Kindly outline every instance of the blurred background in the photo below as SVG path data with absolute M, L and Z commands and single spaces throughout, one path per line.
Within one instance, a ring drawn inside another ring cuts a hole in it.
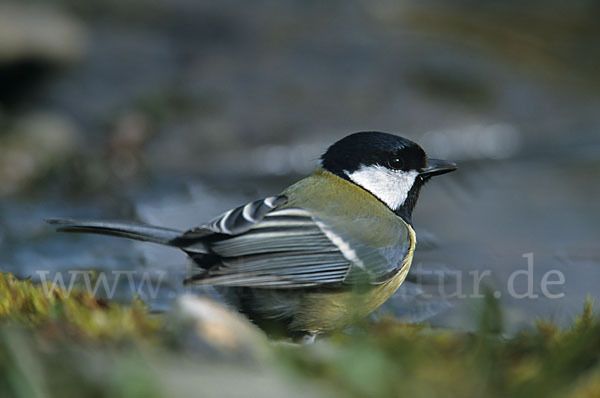
M 157 299 L 146 297 L 154 310 L 165 310 L 183 289 L 179 284 L 189 268 L 186 257 L 174 250 L 102 237 L 60 235 L 42 221 L 49 217 L 131 219 L 183 229 L 196 226 L 233 206 L 277 192 L 312 170 L 320 154 L 334 141 L 354 131 L 369 130 L 392 132 L 417 141 L 430 156 L 457 161 L 460 170 L 426 185 L 413 218 L 420 242 L 409 281 L 377 314 L 469 330 L 485 285 L 500 299 L 509 332 L 529 326 L 537 316 L 566 323 L 581 310 L 586 295 L 599 298 L 600 266 L 600 23 L 600 7 L 596 1 L 380 1 L 376 2 L 275 0 L 257 2 L 170 0 L 88 0 L 0 1 L 0 269 L 24 277 L 40 278 L 38 271 L 99 270 L 168 270 Z M 535 298 L 511 298 L 508 282 L 514 272 L 528 269 L 527 253 L 533 253 L 534 265 L 530 280 L 522 273 L 513 278 L 515 292 L 522 294 L 532 287 Z M 553 270 L 564 274 L 564 283 L 549 286 L 552 299 L 540 287 L 545 274 Z M 132 296 L 125 280 L 117 295 L 126 301 Z M 479 290 L 473 286 L 477 274 L 488 270 Z

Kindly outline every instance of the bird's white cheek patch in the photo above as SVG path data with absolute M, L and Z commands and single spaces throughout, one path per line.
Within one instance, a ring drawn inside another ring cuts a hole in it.
M 407 197 L 409 192 L 413 185 L 418 174 L 417 170 L 407 171 L 391 170 L 385 167 L 378 165 L 364 166 L 353 172 L 345 172 L 353 182 L 367 190 L 387 205 L 390 209 L 395 210 L 402 206 Z

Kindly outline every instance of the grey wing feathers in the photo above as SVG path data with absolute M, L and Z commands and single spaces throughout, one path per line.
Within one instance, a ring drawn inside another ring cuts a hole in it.
M 212 250 L 223 257 L 233 257 L 246 256 L 259 253 L 268 253 L 298 251 L 334 251 L 338 250 L 311 219 L 306 216 L 306 221 L 293 220 L 272 222 L 272 217 L 267 217 L 264 221 L 247 233 L 216 242 L 211 246 Z M 279 227 L 273 227 L 272 224 L 279 224 Z
M 215 233 L 230 235 L 237 235 L 247 231 L 254 226 L 264 218 L 266 214 L 287 202 L 287 198 L 283 195 L 264 198 L 266 199 L 257 200 L 230 210 L 214 219 L 210 222 L 200 227 L 188 231 L 181 237 L 191 239 L 200 238 Z
M 188 280 L 193 283 L 227 286 L 275 287 L 284 288 L 298 288 L 343 282 L 352 264 L 332 241 L 324 233 L 308 211 L 294 208 L 288 208 L 271 211 L 259 222 L 243 234 L 216 241 L 209 246 L 211 251 L 220 257 L 219 265 L 210 269 L 204 274 Z

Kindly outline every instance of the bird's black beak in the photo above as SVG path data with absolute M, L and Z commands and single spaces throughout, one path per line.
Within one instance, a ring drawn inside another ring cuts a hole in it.
M 457 168 L 456 163 L 450 161 L 435 159 L 428 159 L 428 166 L 421 169 L 419 174 L 424 177 L 430 177 L 445 174 L 456 170 Z

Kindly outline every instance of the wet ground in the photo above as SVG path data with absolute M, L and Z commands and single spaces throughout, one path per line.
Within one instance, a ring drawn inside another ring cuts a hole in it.
M 50 8 L 70 21 L 78 50 L 58 61 L 33 52 L 22 59 L 0 55 L 0 68 L 17 89 L 2 96 L 0 233 L 0 268 L 23 277 L 52 278 L 58 270 L 132 271 L 137 284 L 145 271 L 162 286 L 154 300 L 150 291 L 139 291 L 158 310 L 167 309 L 172 299 L 184 290 L 180 283 L 188 268 L 186 257 L 174 250 L 102 237 L 57 235 L 42 220 L 48 217 L 71 217 L 133 219 L 182 229 L 192 227 L 236 205 L 277 192 L 309 171 L 326 146 L 350 132 L 369 129 L 393 132 L 415 140 L 432 156 L 458 161 L 460 171 L 436 179 L 425 187 L 413 218 L 420 242 L 409 281 L 379 313 L 453 327 L 471 329 L 484 292 L 498 296 L 505 309 L 509 332 L 530 325 L 536 317 L 548 317 L 564 323 L 581 310 L 586 295 L 599 298 L 600 266 L 600 100 L 597 70 L 590 66 L 599 59 L 592 44 L 599 34 L 593 18 L 598 7 L 584 1 L 563 9 L 561 23 L 533 3 L 521 9 L 458 2 L 449 8 L 436 3 L 368 6 L 349 2 L 304 6 L 291 2 L 264 2 L 249 10 L 221 3 L 180 1 L 141 8 L 135 1 L 121 7 L 91 0 L 86 7 L 65 0 Z M 129 281 L 123 276 L 116 289 L 116 296 L 126 300 L 131 296 Z M 40 79 L 36 86 L 26 85 L 32 75 Z M 561 40 L 546 40 L 550 32 Z

